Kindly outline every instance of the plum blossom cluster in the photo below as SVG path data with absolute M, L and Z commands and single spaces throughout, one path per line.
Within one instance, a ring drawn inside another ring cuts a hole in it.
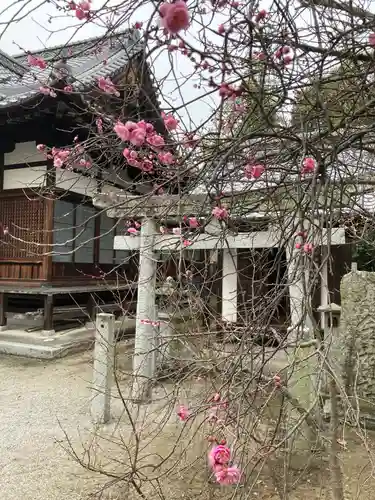
M 282 64 L 282 65 L 286 65 L 290 64 L 293 60 L 293 57 L 291 49 L 289 46 L 282 46 L 277 49 L 274 55 L 275 55 L 276 60 Z
M 219 440 L 214 436 L 209 436 L 207 440 L 213 444 L 212 448 L 208 451 L 208 464 L 217 482 L 222 485 L 231 485 L 238 484 L 241 479 L 241 470 L 233 463 L 231 450 L 230 450 L 225 439 Z M 209 416 L 208 420 L 212 424 L 222 423 L 224 421 L 218 418 L 218 411 L 227 411 L 228 406 L 228 402 L 222 400 L 220 394 L 216 393 L 210 401 Z M 177 415 L 182 422 L 184 422 L 191 418 L 191 413 L 187 407 L 183 405 L 180 405 L 177 411 Z
M 220 221 L 228 219 L 229 215 L 229 214 L 228 210 L 224 207 L 217 205 L 212 211 L 212 216 L 218 220 Z
M 82 0 L 81 2 L 77 3 L 73 1 L 68 2 L 68 7 L 69 9 L 74 11 L 77 18 L 77 19 L 82 20 L 86 20 L 90 19 L 91 4 L 91 0 Z
M 208 463 L 218 483 L 224 485 L 231 485 L 239 483 L 241 476 L 240 468 L 233 464 L 231 451 L 227 444 L 225 439 L 219 441 L 215 436 L 210 436 L 209 441 L 215 443 L 208 454 Z M 220 394 L 216 393 L 211 400 L 212 405 L 209 410 L 209 422 L 214 425 L 217 424 L 222 424 L 225 422 L 225 418 L 229 405 L 227 401 L 223 400 Z M 223 417 L 220 419 L 220 413 L 223 413 Z
M 165 2 L 161 4 L 159 10 L 161 27 L 162 26 L 167 34 L 175 35 L 181 31 L 187 29 L 189 25 L 190 21 L 190 17 L 188 9 L 186 3 L 182 0 L 178 0 L 172 3 Z
M 306 254 L 312 254 L 314 248 L 312 243 L 306 241 L 308 236 L 307 232 L 305 231 L 299 231 L 296 235 L 296 237 L 300 240 L 295 243 L 295 247 L 297 250 L 301 250 Z
M 55 98 L 57 95 L 55 91 L 51 87 L 47 86 L 41 86 L 38 91 L 44 95 L 49 96 Z
M 141 224 L 137 221 L 127 221 L 125 225 L 127 226 L 126 232 L 130 235 L 134 236 L 138 236 L 140 233 Z
M 243 89 L 241 88 L 236 88 L 233 86 L 225 82 L 224 82 L 218 86 L 219 92 L 219 96 L 223 98 L 224 99 L 230 98 L 234 100 L 238 97 L 240 97 L 243 93 Z M 212 87 L 212 82 L 211 85 Z
M 164 165 L 173 165 L 176 161 L 174 155 L 169 151 L 164 151 L 165 141 L 161 135 L 157 134 L 152 124 L 142 120 L 138 122 L 127 121 L 125 124 L 119 121 L 114 125 L 114 130 L 117 135 L 122 141 L 127 142 L 136 147 L 146 147 L 152 150 L 153 152 L 142 153 L 131 148 L 124 148 L 123 155 L 129 164 L 140 169 L 145 172 L 152 173 L 154 169 L 154 160 L 158 160 L 158 162 Z M 170 130 L 177 126 L 177 120 L 170 116 L 165 115 L 165 120 L 168 124 Z
M 35 56 L 31 54 L 29 54 L 27 58 L 28 64 L 33 67 L 38 67 L 38 68 L 43 70 L 44 69 L 47 67 L 47 62 L 41 57 Z
M 77 143 L 73 148 L 58 148 L 54 147 L 50 148 L 43 144 L 37 144 L 37 150 L 46 154 L 46 158 L 53 160 L 54 167 L 59 168 L 65 168 L 69 170 L 73 169 L 74 166 L 78 166 L 86 168 L 91 168 L 92 164 L 90 160 L 86 159 L 84 156 L 84 148 Z
M 228 485 L 239 484 L 241 477 L 241 472 L 238 466 L 232 464 L 231 456 L 231 452 L 229 448 L 224 444 L 218 444 L 213 446 L 208 455 L 208 461 L 216 480 L 220 484 L 224 485 Z

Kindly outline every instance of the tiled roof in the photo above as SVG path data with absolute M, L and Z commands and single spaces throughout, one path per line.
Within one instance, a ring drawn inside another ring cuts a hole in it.
M 129 59 L 143 49 L 143 45 L 136 30 L 129 31 L 107 37 L 95 38 L 72 44 L 50 48 L 31 53 L 35 56 L 43 57 L 48 64 L 46 69 L 42 70 L 28 65 L 27 60 L 27 55 L 23 54 L 10 56 L 0 51 L 0 109 L 24 103 L 38 94 L 40 87 L 47 84 L 54 64 L 63 57 L 67 57 L 67 63 L 71 70 L 74 90 L 81 90 L 94 82 L 98 76 L 113 76 L 128 63 Z

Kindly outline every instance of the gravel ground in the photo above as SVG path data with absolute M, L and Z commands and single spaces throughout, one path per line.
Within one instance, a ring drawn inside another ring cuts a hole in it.
M 64 436 L 62 429 L 66 430 L 74 442 L 86 435 L 91 428 L 89 412 L 90 392 L 90 383 L 92 375 L 91 354 L 87 352 L 57 361 L 47 362 L 8 356 L 0 356 L 0 496 L 1 500 L 80 500 L 88 498 L 88 494 L 95 489 L 95 483 L 80 466 L 71 459 L 63 448 Z

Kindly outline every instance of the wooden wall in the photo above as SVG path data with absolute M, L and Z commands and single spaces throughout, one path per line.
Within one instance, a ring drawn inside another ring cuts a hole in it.
M 21 190 L 0 193 L 0 220 L 2 228 L 0 240 L 0 280 L 20 281 L 38 281 L 47 279 L 47 261 L 43 255 L 45 251 L 46 237 L 45 225 L 46 219 L 47 203 L 45 199 L 31 193 L 26 194 Z

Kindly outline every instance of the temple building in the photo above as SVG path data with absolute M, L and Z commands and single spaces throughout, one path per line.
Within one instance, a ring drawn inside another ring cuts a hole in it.
M 123 189 L 137 194 L 149 190 L 152 181 L 124 161 L 120 142 L 113 132 L 113 120 L 148 120 L 162 136 L 167 134 L 161 119 L 151 74 L 145 61 L 144 47 L 136 29 L 121 33 L 32 53 L 13 56 L 0 52 L 0 303 L 0 328 L 6 329 L 6 310 L 14 304 L 44 308 L 44 331 L 54 331 L 54 307 L 59 306 L 61 310 L 69 304 L 87 304 L 89 317 L 93 315 L 93 303 L 102 299 L 109 303 L 110 289 L 123 290 L 122 298 L 129 296 L 137 266 L 127 251 L 113 250 L 114 237 L 123 231 L 123 225 L 114 222 L 92 205 L 92 197 L 110 187 L 112 191 Z M 102 86 L 111 81 L 111 92 Z

